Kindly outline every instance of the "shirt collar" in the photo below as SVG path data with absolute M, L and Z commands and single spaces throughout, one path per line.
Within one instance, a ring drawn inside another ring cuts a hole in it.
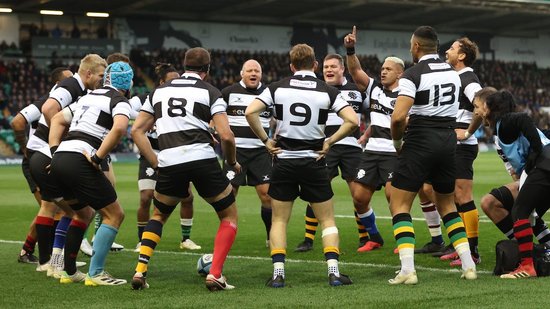
M 72 76 L 78 81 L 78 82 L 80 86 L 83 91 L 87 89 L 86 88 L 79 74 L 77 73 Z
M 315 73 L 313 71 L 305 70 L 299 70 L 301 71 L 296 71 L 294 74 L 294 76 L 300 75 L 304 77 L 307 76 L 316 77 Z
M 472 73 L 473 71 L 474 70 L 470 67 L 466 67 L 457 72 L 459 75 L 465 72 L 471 71 Z
M 243 80 L 242 79 L 239 83 L 243 88 L 248 89 L 253 89 L 253 88 L 248 88 L 245 84 Z M 256 88 L 254 88 L 255 89 L 260 89 L 258 88 L 262 87 L 262 83 L 260 82 Z
M 183 73 L 182 76 L 183 77 L 187 78 L 191 78 L 202 79 L 197 73 L 193 73 L 185 72 L 187 73 Z
M 343 81 L 341 85 L 341 86 L 345 86 L 348 82 L 346 77 L 343 77 Z
M 419 62 L 429 59 L 439 59 L 439 55 L 437 54 L 427 54 L 423 56 L 419 59 L 418 63 Z

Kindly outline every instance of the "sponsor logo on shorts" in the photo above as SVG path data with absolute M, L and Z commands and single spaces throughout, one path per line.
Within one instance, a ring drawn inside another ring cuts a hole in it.
M 145 172 L 146 175 L 150 177 L 154 175 L 155 172 L 153 168 L 152 167 L 148 167 Z
M 232 180 L 234 179 L 236 174 L 235 173 L 234 171 L 228 171 L 226 175 L 226 176 L 228 180 Z

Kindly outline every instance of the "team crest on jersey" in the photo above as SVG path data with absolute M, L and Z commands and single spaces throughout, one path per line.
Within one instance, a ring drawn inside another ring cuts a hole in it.
M 153 168 L 152 167 L 148 167 L 145 172 L 145 174 L 149 177 L 153 176 L 155 172 Z
M 226 175 L 226 177 L 228 180 L 232 180 L 234 179 L 236 174 L 235 173 L 234 171 L 228 171 Z
M 390 102 L 391 107 L 394 108 L 395 107 L 396 99 L 392 99 Z
M 359 179 L 363 178 L 365 175 L 365 170 L 363 169 L 359 169 L 357 174 L 356 178 Z
M 348 92 L 348 97 L 353 100 L 356 100 L 358 97 L 356 92 L 352 91 Z
M 317 82 L 313 81 L 309 81 L 292 79 L 290 81 L 290 86 L 298 87 L 303 88 L 311 88 L 313 89 L 317 87 Z

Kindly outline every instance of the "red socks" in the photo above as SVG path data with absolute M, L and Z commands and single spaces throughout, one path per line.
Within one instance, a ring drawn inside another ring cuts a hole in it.
M 217 278 L 221 277 L 223 266 L 229 251 L 233 245 L 236 235 L 237 229 L 236 225 L 228 221 L 222 220 L 220 223 L 218 231 L 215 238 L 213 257 L 212 265 L 209 273 L 213 275 Z

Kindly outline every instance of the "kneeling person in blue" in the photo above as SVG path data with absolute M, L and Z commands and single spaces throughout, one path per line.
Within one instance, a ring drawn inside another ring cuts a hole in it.
M 520 183 L 520 189 L 512 209 L 513 228 L 514 236 L 518 240 L 520 259 L 520 264 L 518 268 L 508 274 L 501 275 L 501 278 L 510 279 L 537 277 L 533 261 L 533 231 L 529 218 L 535 209 L 537 214 L 542 217 L 550 207 L 547 202 L 550 197 L 550 146 L 550 141 L 535 125 L 532 119 L 525 113 L 515 112 L 516 106 L 512 94 L 505 90 L 497 92 L 494 88 L 487 87 L 477 92 L 474 100 L 475 112 L 483 118 L 485 124 L 493 128 L 499 145 L 513 168 L 516 175 L 522 175 L 521 179 L 525 179 L 524 183 Z

